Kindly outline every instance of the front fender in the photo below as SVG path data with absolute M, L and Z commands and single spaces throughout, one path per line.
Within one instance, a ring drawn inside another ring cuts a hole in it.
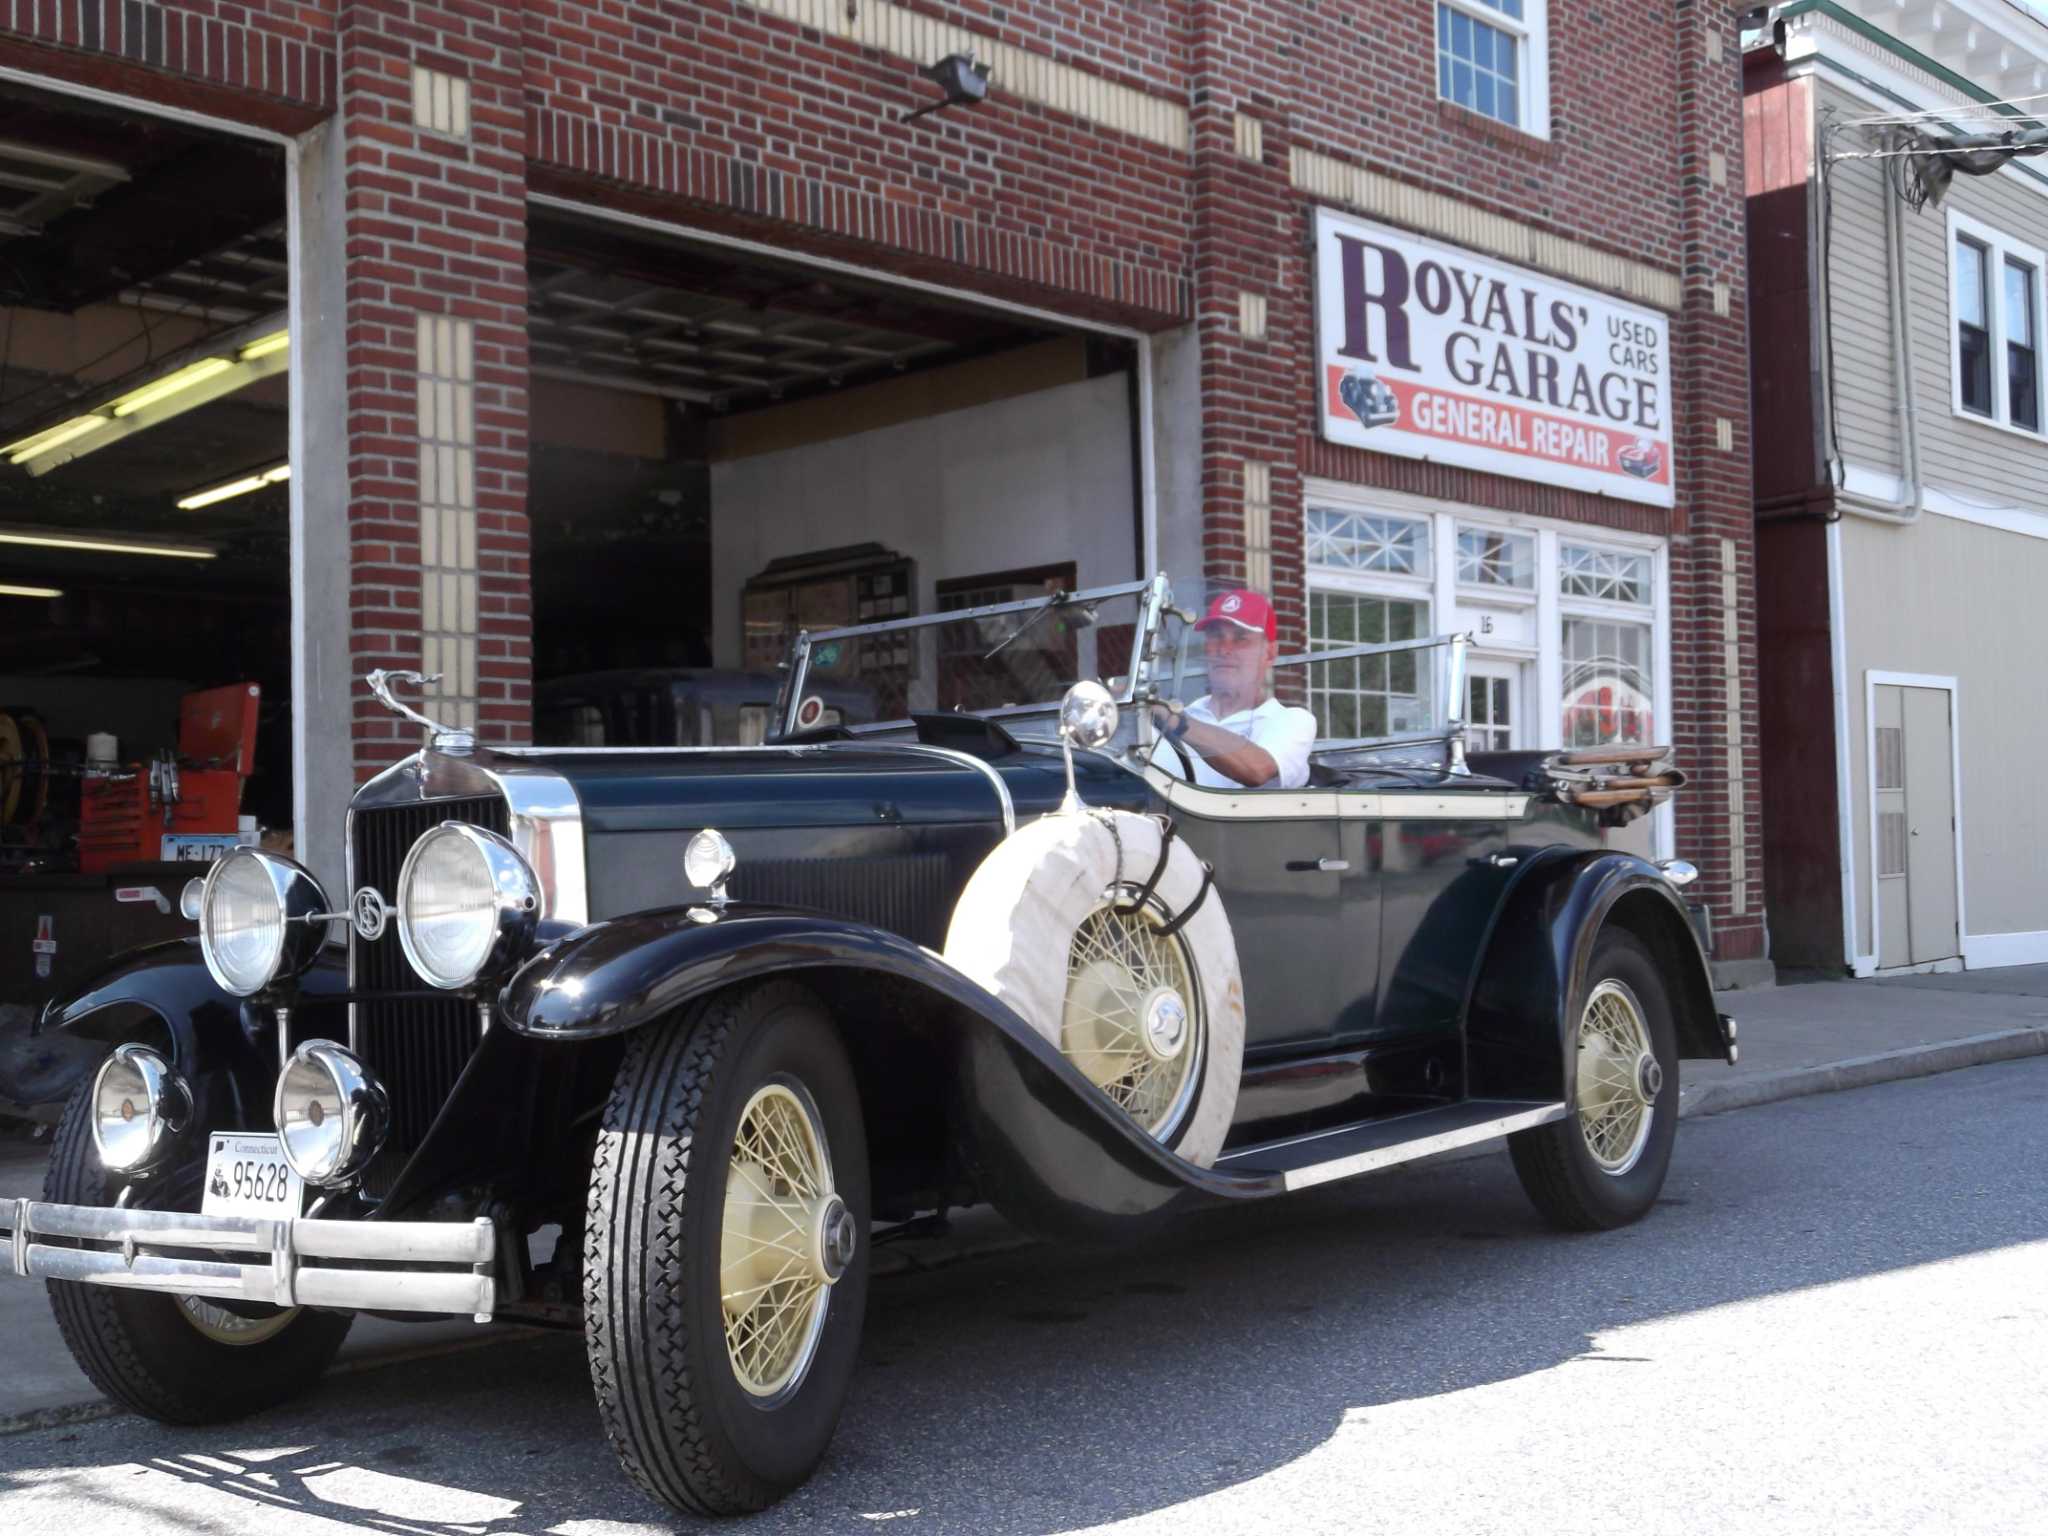
M 1623 851 L 1552 848 L 1527 857 L 1504 894 L 1489 934 L 1467 1006 L 1469 1092 L 1478 1097 L 1557 1097 L 1565 1093 L 1569 1038 L 1597 939 L 1609 923 L 1627 928 L 1649 947 L 1666 980 L 1675 1015 L 1680 1057 L 1725 1059 L 1727 1043 L 1713 1002 L 1709 969 L 1681 899 L 1656 866 Z
M 982 1194 L 1014 1221 L 1040 1231 L 1070 1236 L 1127 1236 L 1187 1209 L 1282 1192 L 1277 1176 L 1234 1176 L 1185 1162 L 1144 1134 L 1021 1016 L 937 955 L 900 936 L 815 913 L 735 903 L 707 921 L 705 909 L 668 909 L 598 924 L 557 942 L 527 963 L 500 994 L 497 1015 L 507 1029 L 534 1039 L 591 1040 L 647 1025 L 712 992 L 758 977 L 809 973 L 829 1008 L 859 979 L 886 978 L 901 985 L 922 1018 L 942 1026 L 901 1036 L 890 1048 L 936 1050 L 947 1082 L 949 1128 Z M 883 1009 L 845 1008 L 833 1010 L 841 1032 L 877 1034 L 897 1027 Z

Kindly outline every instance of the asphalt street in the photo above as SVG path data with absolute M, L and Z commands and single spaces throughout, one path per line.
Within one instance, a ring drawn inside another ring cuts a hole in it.
M 1540 1229 L 1501 1156 L 1426 1167 L 1207 1220 L 1171 1243 L 1125 1254 L 1035 1248 L 878 1282 L 862 1368 L 832 1453 L 814 1481 L 747 1532 L 1275 1532 L 2039 1532 L 2048 1489 L 2048 1057 L 1687 1121 L 1664 1202 L 1635 1229 L 1567 1238 Z M 579 1339 L 551 1337 L 331 1379 L 301 1404 L 223 1429 L 176 1430 L 125 1417 L 0 1439 L 0 1529 L 21 1536 L 113 1531 L 536 1533 L 594 1536 L 694 1528 L 645 1502 L 618 1473 L 589 1401 Z

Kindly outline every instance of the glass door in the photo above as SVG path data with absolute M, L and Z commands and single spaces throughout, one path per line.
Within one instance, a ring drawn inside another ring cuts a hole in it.
M 1521 745 L 1525 664 L 1511 660 L 1475 657 L 1468 662 L 1467 689 L 1468 752 L 1505 751 Z

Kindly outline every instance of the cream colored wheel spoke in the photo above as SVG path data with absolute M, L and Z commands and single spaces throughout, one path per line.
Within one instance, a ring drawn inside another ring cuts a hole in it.
M 1117 909 L 1135 893 L 1115 891 L 1081 921 L 1070 946 L 1061 1038 L 1062 1052 L 1115 1103 L 1153 1136 L 1167 1134 L 1186 1107 L 1201 1064 L 1200 1017 L 1192 961 L 1179 937 L 1159 933 L 1165 918 L 1153 905 L 1134 913 Z M 1168 1045 L 1148 1034 L 1148 1014 L 1166 998 L 1185 1020 L 1181 1037 Z
M 721 1234 L 720 1285 L 725 1337 L 733 1372 L 742 1388 L 755 1397 L 776 1398 L 798 1386 L 816 1349 L 833 1287 L 850 1258 L 850 1249 L 835 1249 L 830 1234 L 836 1223 L 852 1223 L 836 1193 L 821 1120 L 807 1093 L 794 1082 L 772 1081 L 755 1091 L 741 1114 L 730 1157 Z
M 1587 1150 L 1602 1171 L 1618 1178 L 1634 1167 L 1648 1141 L 1655 1110 L 1655 1085 L 1662 1080 L 1639 1001 L 1627 986 L 1611 977 L 1599 983 L 1583 1009 L 1577 1036 L 1575 1086 L 1578 1125 Z

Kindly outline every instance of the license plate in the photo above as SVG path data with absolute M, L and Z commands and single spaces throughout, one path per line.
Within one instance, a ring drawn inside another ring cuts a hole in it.
M 216 1134 L 211 1137 L 202 1214 L 290 1219 L 301 1214 L 303 1203 L 303 1183 L 285 1161 L 276 1134 Z

